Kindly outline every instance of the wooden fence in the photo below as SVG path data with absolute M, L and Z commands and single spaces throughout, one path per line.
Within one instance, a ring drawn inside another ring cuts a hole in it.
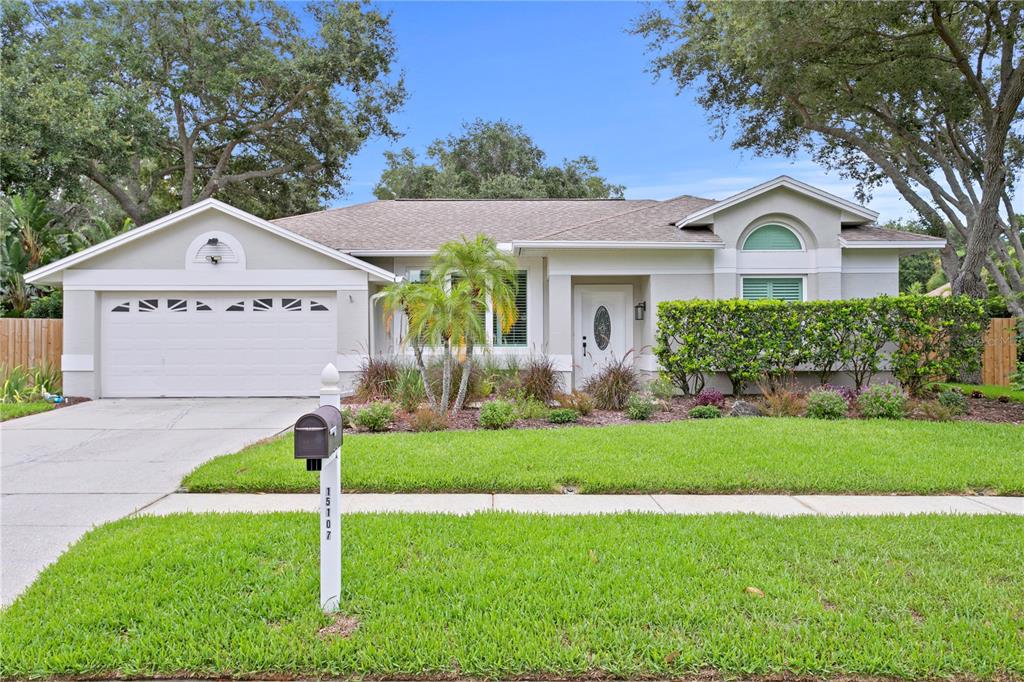
M 1017 359 L 1017 347 L 1016 320 L 1012 318 L 992 318 L 986 334 L 982 362 L 982 384 L 1010 386 L 1010 377 L 1016 369 Z
M 63 319 L 0 318 L 0 364 L 7 367 L 17 366 L 34 367 L 47 364 L 60 368 L 63 345 Z

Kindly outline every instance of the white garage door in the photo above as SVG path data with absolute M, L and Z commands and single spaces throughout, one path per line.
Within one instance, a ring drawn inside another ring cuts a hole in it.
M 182 396 L 313 396 L 319 390 L 319 375 L 326 362 L 336 362 L 337 319 L 334 292 L 260 293 L 167 293 L 146 292 L 134 294 L 105 294 L 103 298 L 101 337 L 101 394 L 106 397 Z

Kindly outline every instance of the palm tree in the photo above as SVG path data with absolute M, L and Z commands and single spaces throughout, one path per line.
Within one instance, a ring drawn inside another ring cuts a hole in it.
M 459 388 L 453 409 L 460 410 L 465 402 L 474 357 L 473 353 L 476 346 L 486 342 L 486 330 L 483 322 L 490 302 L 504 332 L 508 332 L 516 321 L 519 313 L 516 306 L 517 284 L 517 263 L 511 254 L 499 250 L 494 239 L 479 233 L 474 239 L 453 240 L 442 245 L 433 259 L 432 276 L 441 281 L 450 278 L 453 282 L 452 291 L 464 284 L 467 300 L 458 303 L 469 307 L 465 312 L 467 318 L 473 318 L 476 322 L 463 324 L 466 332 L 460 344 L 465 353 Z
M 409 329 L 402 340 L 403 344 L 408 343 L 412 346 L 417 367 L 420 373 L 428 403 L 432 409 L 436 410 L 437 402 L 429 380 L 423 357 L 423 348 L 424 336 L 421 329 L 426 321 L 418 311 L 426 297 L 423 284 L 403 280 L 387 286 L 373 297 L 373 301 L 380 301 L 383 307 L 385 324 L 390 325 L 396 313 L 402 312 L 409 322 Z

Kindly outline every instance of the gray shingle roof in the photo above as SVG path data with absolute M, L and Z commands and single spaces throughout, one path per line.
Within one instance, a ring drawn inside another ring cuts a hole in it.
M 572 200 L 550 199 L 502 200 L 383 200 L 278 219 L 276 224 L 329 247 L 343 251 L 432 251 L 451 239 L 485 233 L 499 242 L 527 241 L 578 242 L 620 241 L 721 245 L 721 239 L 709 229 L 697 228 L 679 229 L 672 224 L 717 202 L 707 199 L 685 195 L 664 201 L 644 200 Z M 852 242 L 917 241 L 943 241 L 932 236 L 868 226 L 843 228 L 841 237 Z
M 384 250 L 432 250 L 451 239 L 483 232 L 499 242 L 528 239 L 659 203 L 652 200 L 383 200 L 274 220 L 276 224 L 329 247 L 345 251 Z
M 847 241 L 874 242 L 896 241 L 941 242 L 946 240 L 925 234 L 881 228 L 876 226 L 862 226 L 858 227 L 844 227 L 841 231 L 841 237 Z
M 673 223 L 696 211 L 718 202 L 712 200 L 685 195 L 637 208 L 627 212 L 549 233 L 538 239 L 542 241 L 637 241 L 721 244 L 722 240 L 709 229 L 694 228 L 678 229 Z

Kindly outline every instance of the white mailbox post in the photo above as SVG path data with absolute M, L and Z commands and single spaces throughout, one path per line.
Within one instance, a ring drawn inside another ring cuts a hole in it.
M 338 611 L 341 591 L 341 524 L 340 501 L 341 485 L 340 446 L 323 462 L 320 477 L 320 601 L 323 611 L 327 613 Z M 321 372 L 320 406 L 330 406 L 340 410 L 341 392 L 339 386 L 340 378 L 337 368 L 329 362 Z
M 320 471 L 320 602 L 324 613 L 338 612 L 341 590 L 341 521 L 340 498 L 341 489 L 340 460 L 343 433 L 340 403 L 339 373 L 333 364 L 327 364 L 321 374 L 320 407 L 313 412 L 300 416 L 295 425 L 294 450 L 295 457 L 306 462 L 307 471 Z

